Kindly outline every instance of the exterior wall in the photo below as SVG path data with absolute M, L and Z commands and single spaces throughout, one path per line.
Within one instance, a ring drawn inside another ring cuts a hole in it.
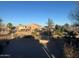
M 40 29 L 41 26 L 40 26 L 36 24 L 33 24 L 29 25 L 17 26 L 16 30 L 17 28 L 17 30 L 15 34 L 18 35 L 29 35 L 36 29 Z
M 30 31 L 32 32 L 36 29 L 39 29 L 40 31 L 41 26 L 40 26 L 36 24 L 32 24 L 30 25 L 31 29 Z
M 6 26 L 2 26 L 1 28 L 0 26 L 0 35 L 8 34 L 10 29 Z

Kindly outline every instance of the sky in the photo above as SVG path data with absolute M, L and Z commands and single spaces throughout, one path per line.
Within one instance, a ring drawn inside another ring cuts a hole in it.
M 59 1 L 61 2 L 49 1 L 51 2 L 47 1 L 41 1 L 43 2 L 39 1 L 19 1 L 11 2 L 13 1 L 1 2 L 0 0 L 0 17 L 3 21 L 3 22 L 7 24 L 8 23 L 10 22 L 14 24 L 14 25 L 23 24 L 29 24 L 34 23 L 42 25 L 46 25 L 48 20 L 48 18 L 52 19 L 55 25 L 56 24 L 62 25 L 66 23 L 70 23 L 68 16 L 68 15 L 73 8 L 74 10 L 75 5 L 74 2 L 64 2 L 66 1 L 63 2 Z

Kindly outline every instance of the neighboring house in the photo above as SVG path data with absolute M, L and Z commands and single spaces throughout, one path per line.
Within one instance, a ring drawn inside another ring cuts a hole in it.
M 30 27 L 28 26 L 22 25 L 20 25 L 16 27 L 16 30 L 19 32 L 25 32 L 30 31 Z
M 9 33 L 10 31 L 9 32 L 10 29 L 5 25 L 1 25 L 0 28 L 0 35 L 5 35 Z
M 42 27 L 40 25 L 36 24 L 32 24 L 28 26 L 30 26 L 30 31 L 32 32 L 37 29 L 37 30 L 41 30 Z
M 16 27 L 16 35 L 31 35 L 32 32 L 36 29 L 40 30 L 39 29 L 42 27 L 39 25 L 35 24 L 32 24 L 28 25 L 20 25 Z

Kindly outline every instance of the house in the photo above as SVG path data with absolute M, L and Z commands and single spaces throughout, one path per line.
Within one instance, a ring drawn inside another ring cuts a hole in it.
M 10 31 L 10 30 L 7 26 L 2 24 L 1 26 L 0 24 L 0 35 L 5 35 L 9 33 Z
M 31 35 L 32 32 L 36 29 L 40 30 L 41 26 L 37 24 L 31 24 L 29 25 L 20 25 L 16 27 L 16 33 L 14 33 L 18 36 L 27 35 Z

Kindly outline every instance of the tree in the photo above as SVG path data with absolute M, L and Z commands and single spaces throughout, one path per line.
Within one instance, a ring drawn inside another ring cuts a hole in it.
M 2 19 L 0 19 L 0 27 L 2 24 Z
M 75 8 L 75 9 L 70 12 L 69 17 L 72 23 L 75 25 L 79 26 L 79 6 Z
M 60 30 L 61 28 L 61 26 L 59 25 L 55 25 L 55 30 Z
M 64 34 L 64 30 L 63 26 L 57 25 L 55 25 L 54 35 L 55 34 L 61 36 Z
M 10 33 L 13 33 L 14 29 L 14 27 L 12 23 L 8 23 L 7 26 L 10 30 Z
M 52 19 L 48 18 L 48 23 L 47 24 L 49 29 L 51 30 L 54 23 L 53 23 Z
M 48 27 L 48 31 L 49 39 L 51 39 L 53 28 L 54 23 L 53 23 L 52 19 L 48 18 L 48 24 L 47 22 Z
M 22 24 L 19 24 L 19 26 L 22 26 Z
M 68 30 L 70 26 L 68 23 L 66 23 L 62 26 L 64 30 L 64 31 L 68 31 Z
M 0 19 L 0 31 L 2 31 L 2 28 L 4 24 L 1 22 L 4 20 Z
M 12 23 L 8 23 L 7 26 L 8 27 L 11 29 L 13 28 L 13 24 Z

